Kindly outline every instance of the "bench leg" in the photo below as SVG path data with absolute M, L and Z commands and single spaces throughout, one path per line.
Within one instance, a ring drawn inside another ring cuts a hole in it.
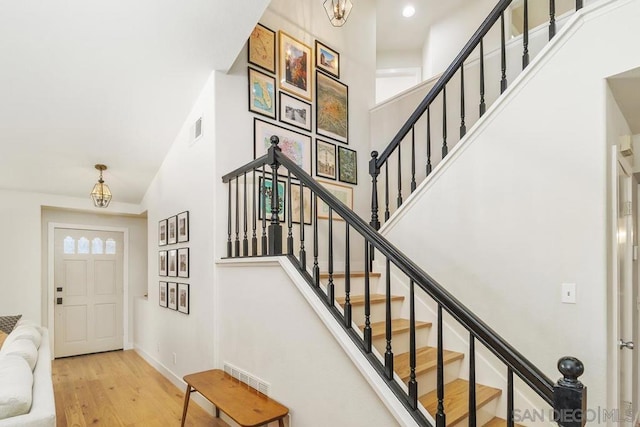
M 184 427 L 186 420 L 187 413 L 190 397 L 192 390 L 191 386 L 187 383 L 187 388 L 186 390 L 182 416 L 181 427 Z
M 279 426 L 280 427 L 284 427 L 284 420 L 285 419 L 281 418 L 278 420 Z

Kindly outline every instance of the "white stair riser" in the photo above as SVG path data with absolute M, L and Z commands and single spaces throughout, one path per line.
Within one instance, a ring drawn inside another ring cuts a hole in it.
M 397 333 L 392 336 L 392 351 L 394 355 L 404 353 L 409 351 L 409 331 Z M 428 336 L 430 328 L 421 328 L 416 330 L 416 348 L 424 347 L 427 346 Z M 385 336 L 373 339 L 373 346 L 383 355 L 386 351 L 386 340 Z
M 375 304 L 371 304 L 370 309 L 370 322 L 373 323 L 384 321 L 386 317 L 386 303 L 377 303 Z M 352 306 L 352 318 L 355 323 L 362 326 L 365 322 L 364 305 L 358 305 L 356 306 Z M 403 301 L 392 301 L 391 308 L 392 317 L 397 318 L 402 306 Z
M 435 369 L 430 371 L 416 376 L 416 380 L 418 383 L 418 395 L 421 396 L 426 394 L 436 389 L 437 383 L 437 370 Z M 460 371 L 461 361 L 456 361 L 445 365 L 444 374 L 444 380 L 445 384 L 458 379 Z
M 352 277 L 350 281 L 350 291 L 352 295 L 364 295 L 365 288 L 364 281 L 365 283 L 364 277 Z M 336 297 L 345 297 L 345 278 L 334 278 L 333 282 L 334 284 L 334 290 Z M 370 277 L 370 292 L 372 293 L 376 291 L 377 287 L 378 277 Z M 328 278 L 321 278 L 321 286 L 326 290 L 329 281 Z

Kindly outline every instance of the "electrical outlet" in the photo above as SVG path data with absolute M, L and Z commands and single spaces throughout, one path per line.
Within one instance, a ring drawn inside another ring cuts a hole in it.
M 172 353 L 173 361 L 174 366 L 177 362 L 177 358 L 176 353 Z

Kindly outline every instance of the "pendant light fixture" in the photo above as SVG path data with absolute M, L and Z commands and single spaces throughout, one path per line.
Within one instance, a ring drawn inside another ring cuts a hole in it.
M 325 0 L 323 4 L 332 25 L 336 27 L 340 27 L 346 23 L 348 17 L 352 7 L 352 3 L 351 0 Z
M 109 204 L 112 198 L 112 194 L 107 184 L 105 184 L 102 176 L 103 171 L 107 169 L 107 166 L 100 164 L 96 164 L 95 168 L 100 171 L 99 178 L 98 182 L 94 186 L 92 191 L 90 195 L 93 201 L 95 207 L 106 208 Z

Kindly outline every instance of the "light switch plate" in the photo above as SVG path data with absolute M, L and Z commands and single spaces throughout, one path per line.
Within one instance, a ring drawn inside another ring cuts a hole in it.
M 562 291 L 561 302 L 568 304 L 576 304 L 576 283 L 563 283 L 561 287 Z

